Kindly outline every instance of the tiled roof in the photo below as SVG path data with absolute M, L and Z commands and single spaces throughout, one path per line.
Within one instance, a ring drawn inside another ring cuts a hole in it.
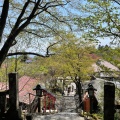
M 94 69 L 95 72 L 99 72 L 102 71 L 102 68 L 100 67 L 101 65 L 107 68 L 111 71 L 120 71 L 118 67 L 115 66 L 109 62 L 108 62 L 104 60 L 99 59 L 98 61 L 99 65 L 98 65 L 95 63 L 92 65 Z
M 34 94 L 36 94 L 34 90 L 32 89 L 38 84 L 38 80 L 34 78 L 32 78 L 28 76 L 22 76 L 22 77 L 18 79 L 19 83 L 19 101 L 24 103 L 29 104 L 29 93 L 36 95 Z M 4 82 L 0 82 L 0 89 L 1 91 L 6 90 L 6 84 L 7 86 L 7 90 L 8 88 L 8 84 L 7 84 Z M 34 96 L 32 95 L 30 95 L 30 101 L 32 102 L 34 100 Z
M 29 93 L 34 94 L 35 96 L 35 91 L 32 89 L 38 84 L 38 80 L 34 79 L 36 78 L 27 77 L 29 76 L 24 76 L 20 78 L 19 81 L 19 101 L 24 103 L 29 104 Z M 33 101 L 34 97 L 33 95 L 30 95 L 30 101 Z
M 8 84 L 4 82 L 0 82 L 0 91 L 2 91 L 8 89 Z
M 108 62 L 104 60 L 103 61 L 102 59 L 101 64 L 108 68 L 112 71 L 119 71 L 119 68 L 118 68 L 109 62 Z

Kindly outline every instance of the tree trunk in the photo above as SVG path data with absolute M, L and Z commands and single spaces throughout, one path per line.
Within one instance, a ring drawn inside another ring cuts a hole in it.
M 0 66 L 1 66 L 6 57 L 9 50 L 12 45 L 13 42 L 15 38 L 16 37 L 12 36 L 11 37 L 7 39 L 5 43 L 0 52 Z
M 82 82 L 78 81 L 76 83 L 76 94 L 78 94 L 79 98 L 79 105 L 81 103 L 82 99 L 82 88 L 81 83 Z

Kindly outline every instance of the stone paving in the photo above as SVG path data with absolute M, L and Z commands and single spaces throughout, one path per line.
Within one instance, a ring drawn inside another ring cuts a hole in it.
M 41 115 L 43 116 L 37 115 L 33 116 L 33 120 L 85 120 L 84 117 L 79 116 L 79 115 L 76 111 L 76 107 L 75 103 L 74 96 L 64 96 L 61 100 L 60 102 L 61 106 L 60 107 L 62 108 L 59 108 L 59 112 L 54 114 L 46 115 Z
M 84 118 L 79 116 L 78 113 L 72 113 L 68 112 L 70 113 L 66 112 L 60 112 L 62 113 L 58 113 L 50 115 L 41 116 L 37 116 L 34 118 L 32 119 L 35 120 L 84 120 Z
M 69 113 L 73 112 L 72 113 L 75 112 L 76 112 L 76 107 L 75 100 L 73 96 L 65 96 L 62 103 L 60 104 L 63 104 L 63 108 L 62 112 L 71 112 Z

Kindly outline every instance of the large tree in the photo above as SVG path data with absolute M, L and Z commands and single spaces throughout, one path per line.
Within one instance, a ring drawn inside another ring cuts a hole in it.
M 43 42 L 40 42 L 41 38 L 46 38 L 48 42 L 49 41 L 48 37 L 51 37 L 57 34 L 58 35 L 57 31 L 59 27 L 59 29 L 66 24 L 68 25 L 68 22 L 66 22 L 66 18 L 68 20 L 66 16 L 67 12 L 66 7 L 64 10 L 64 6 L 68 4 L 71 1 L 67 0 L 43 0 L 20 0 L 22 1 L 16 0 L 2 0 L 4 1 L 0 2 L 0 9 L 1 13 L 0 20 L 0 43 L 1 41 L 0 50 L 0 67 L 7 55 L 14 55 L 13 51 L 9 54 L 10 51 L 13 46 L 17 46 L 16 49 L 17 49 L 17 53 L 14 54 L 26 54 L 25 52 L 23 53 L 20 50 L 24 48 L 29 48 L 39 46 Z M 39 55 L 42 56 L 42 55 L 34 53 L 35 55 Z M 29 54 L 32 54 L 30 51 Z
M 72 81 L 76 84 L 77 88 L 77 93 L 79 94 L 79 98 L 81 102 L 81 83 L 86 80 L 90 80 L 90 76 L 91 76 L 94 70 L 93 70 L 92 66 L 93 62 L 95 62 L 91 55 L 94 51 L 95 49 L 93 43 L 88 41 L 85 41 L 79 38 L 77 38 L 71 33 L 70 33 L 64 36 L 64 38 L 66 40 L 62 40 L 60 41 L 61 38 L 56 38 L 57 42 L 59 40 L 60 42 L 51 48 L 51 51 L 56 53 L 55 55 L 48 58 L 47 66 L 49 66 L 54 69 L 55 75 L 57 77 L 64 77 L 66 80 L 66 77 L 70 76 Z
M 76 18 L 77 23 L 79 27 L 83 30 L 83 33 L 87 33 L 88 34 L 83 34 L 83 36 L 89 38 L 89 39 L 93 38 L 98 40 L 100 39 L 107 38 L 104 40 L 111 39 L 111 44 L 114 40 L 114 42 L 120 42 L 120 13 L 119 15 L 120 8 L 120 4 L 119 0 L 101 0 L 103 1 L 95 0 L 85 0 L 87 1 L 83 4 L 79 6 L 79 11 L 83 13 L 79 18 Z

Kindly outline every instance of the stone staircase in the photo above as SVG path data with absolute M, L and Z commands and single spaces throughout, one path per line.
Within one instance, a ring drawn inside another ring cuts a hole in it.
M 80 117 L 77 113 L 72 113 L 66 112 L 68 113 L 64 112 L 60 112 L 62 113 L 58 113 L 49 115 L 40 116 L 40 115 L 33 116 L 33 119 L 31 120 L 85 120 L 84 117 Z
M 75 114 L 76 110 L 75 100 L 73 96 L 64 96 L 63 101 L 61 103 L 63 107 L 62 112 L 72 112 L 73 113 L 74 112 Z
M 47 115 L 36 115 L 38 114 L 35 115 L 34 113 L 33 118 L 32 120 L 84 120 L 84 117 L 81 117 L 76 111 L 76 106 L 74 96 L 63 96 L 58 103 L 60 103 L 56 106 L 58 106 L 58 113 Z

